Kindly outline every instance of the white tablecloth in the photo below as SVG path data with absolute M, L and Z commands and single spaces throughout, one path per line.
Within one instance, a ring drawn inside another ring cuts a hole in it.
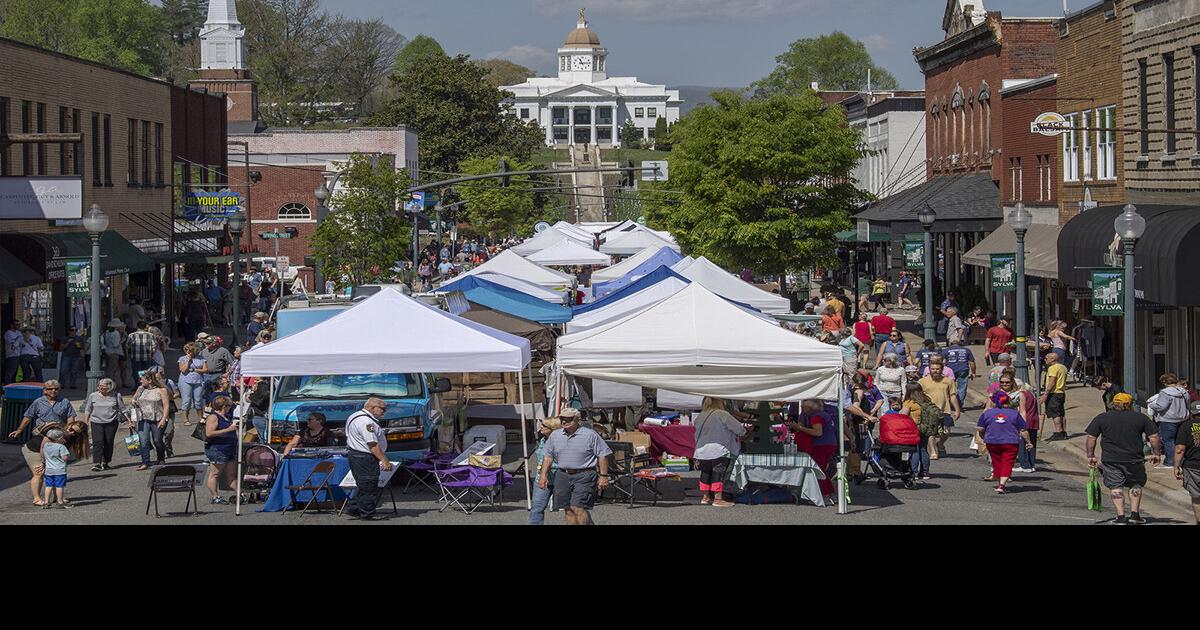
M 799 491 L 800 498 L 811 502 L 818 506 L 826 505 L 817 481 L 825 479 L 825 475 L 812 458 L 806 452 L 788 455 L 741 454 L 731 465 L 730 481 L 739 488 L 744 488 L 750 482 L 793 487 Z

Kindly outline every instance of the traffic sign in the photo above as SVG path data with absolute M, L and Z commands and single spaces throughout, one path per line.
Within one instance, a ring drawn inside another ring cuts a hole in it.
M 668 161 L 642 161 L 642 181 L 668 181 Z
M 278 256 L 276 259 L 275 264 L 277 272 L 282 275 L 286 275 L 289 271 L 290 267 L 290 258 L 287 256 Z
M 295 236 L 289 232 L 260 232 L 259 237 L 264 240 L 281 239 L 290 239 Z

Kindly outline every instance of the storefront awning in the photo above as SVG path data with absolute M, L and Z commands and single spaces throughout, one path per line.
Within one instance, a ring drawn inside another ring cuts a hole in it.
M 1057 244 L 1061 228 L 1055 225 L 1033 224 L 1026 233 L 1025 242 L 1025 269 L 1027 275 L 1044 278 L 1055 279 L 1059 278 Z M 990 254 L 1014 253 L 1016 249 L 1016 236 L 1011 226 L 1004 224 L 991 233 L 963 256 L 962 261 L 967 264 L 981 267 L 990 268 Z
M 1135 254 L 1137 270 L 1135 286 L 1138 298 L 1154 303 L 1183 307 L 1200 306 L 1200 284 L 1191 273 L 1200 266 L 1200 211 L 1200 207 L 1176 205 L 1138 205 L 1136 211 L 1146 219 L 1147 225 L 1144 235 L 1137 243 Z M 1124 211 L 1122 206 L 1107 206 L 1090 210 L 1071 219 L 1062 229 L 1058 240 L 1060 280 L 1073 287 L 1088 288 L 1093 268 L 1112 266 L 1119 261 L 1120 245 L 1115 236 L 1114 219 Z
M 101 272 L 105 277 L 124 274 L 154 271 L 156 267 L 156 262 L 115 231 L 109 230 L 103 233 L 100 240 Z M 92 253 L 92 243 L 90 235 L 85 232 L 71 232 L 48 235 L 62 245 L 61 258 L 90 257 Z M 47 260 L 47 275 L 50 280 L 62 279 L 63 263 Z M 57 278 L 54 271 L 57 268 Z
M 0 289 L 20 288 L 37 284 L 44 282 L 42 275 L 30 268 L 13 254 L 4 248 L 0 248 Z

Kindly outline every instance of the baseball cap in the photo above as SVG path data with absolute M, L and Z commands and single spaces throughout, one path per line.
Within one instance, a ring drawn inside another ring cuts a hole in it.
M 1194 414 L 1200 415 L 1200 401 L 1191 403 L 1190 407 L 1190 411 Z
M 1008 353 L 1000 353 L 997 358 L 998 362 L 1008 361 L 1012 360 L 1012 355 Z
M 199 341 L 206 341 L 212 336 L 207 333 L 201 332 L 196 336 L 196 340 Z
M 559 414 L 559 418 L 565 421 L 571 419 L 580 417 L 580 411 L 572 407 L 569 407 L 562 410 Z
M 1126 393 L 1119 393 L 1114 396 L 1113 401 L 1114 403 L 1123 404 L 1130 404 L 1133 402 L 1133 398 L 1130 394 Z

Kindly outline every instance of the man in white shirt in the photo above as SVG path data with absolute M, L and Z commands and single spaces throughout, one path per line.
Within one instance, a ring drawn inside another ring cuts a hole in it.
M 4 352 L 3 375 L 3 384 L 7 385 L 15 381 L 16 374 L 20 365 L 20 357 L 23 338 L 19 321 L 14 319 L 10 324 L 9 329 L 5 331 L 3 336 Z
M 363 520 L 374 520 L 376 508 L 381 490 L 379 486 L 380 469 L 391 471 L 392 465 L 385 453 L 386 439 L 379 421 L 386 412 L 386 404 L 382 399 L 373 397 L 364 404 L 364 409 L 350 416 L 346 423 L 345 430 L 349 452 L 349 464 L 356 483 L 357 489 L 349 506 L 349 513 Z
M 44 345 L 41 339 L 34 332 L 34 328 L 30 326 L 22 328 L 23 336 L 20 354 L 20 363 L 23 375 L 23 381 L 43 382 L 42 365 L 42 354 L 44 350 Z

